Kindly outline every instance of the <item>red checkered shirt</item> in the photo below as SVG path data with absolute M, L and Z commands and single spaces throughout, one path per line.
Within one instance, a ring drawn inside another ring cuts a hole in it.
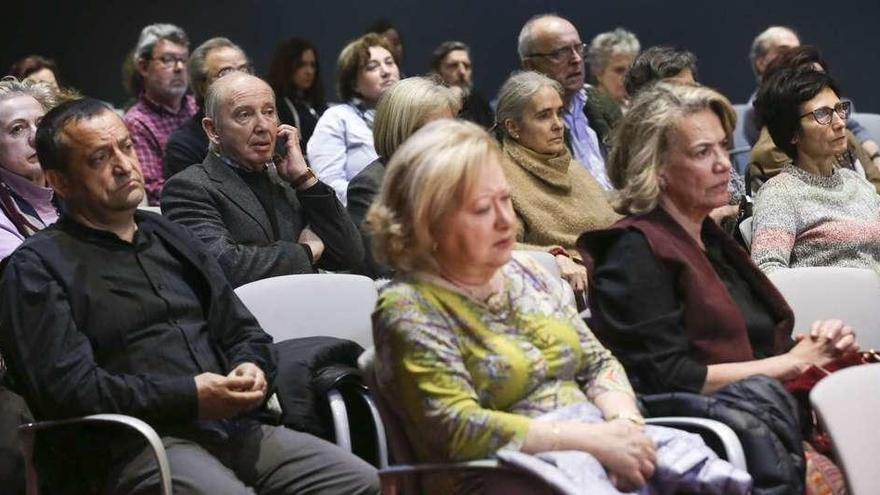
M 185 96 L 180 108 L 176 113 L 148 99 L 142 94 L 138 101 L 125 113 L 124 120 L 129 130 L 145 179 L 145 184 L 149 205 L 158 205 L 162 188 L 164 184 L 163 165 L 165 147 L 169 135 L 197 112 L 197 106 L 194 97 L 189 94 Z

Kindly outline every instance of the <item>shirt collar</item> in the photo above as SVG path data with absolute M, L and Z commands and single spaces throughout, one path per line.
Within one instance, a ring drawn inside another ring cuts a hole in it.
M 175 116 L 182 114 L 188 111 L 189 105 L 188 99 L 192 97 L 187 93 L 182 97 L 179 109 L 176 111 L 166 106 L 152 100 L 147 96 L 145 92 L 142 92 L 140 98 L 144 103 L 145 106 L 153 112 Z
M 125 241 L 119 238 L 115 233 L 105 230 L 93 228 L 85 225 L 76 220 L 72 215 L 63 213 L 56 224 L 58 227 L 76 237 L 86 241 L 112 247 L 135 247 L 139 248 L 152 242 L 152 229 L 148 222 L 141 222 L 136 213 L 135 215 L 135 221 L 138 227 L 131 243 Z

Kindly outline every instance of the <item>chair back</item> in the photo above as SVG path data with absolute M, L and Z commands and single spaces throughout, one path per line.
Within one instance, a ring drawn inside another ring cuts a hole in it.
M 880 483 L 877 479 L 877 461 L 880 457 L 880 429 L 876 423 L 880 404 L 880 364 L 870 364 L 847 368 L 833 373 L 816 384 L 810 394 L 810 400 L 821 421 L 830 435 L 833 449 L 843 471 L 850 493 L 857 495 L 877 494 Z
M 366 348 L 372 346 L 372 329 L 371 316 L 377 300 L 377 293 L 374 283 L 370 278 L 358 275 L 322 273 L 290 275 L 269 278 L 249 283 L 236 288 L 235 292 L 261 325 L 276 341 L 313 336 L 329 336 L 351 340 Z
M 746 218 L 740 223 L 738 227 L 743 240 L 750 251 L 750 248 L 752 240 L 752 227 L 753 217 L 750 216 Z
M 402 426 L 400 420 L 389 406 L 387 401 L 383 395 L 377 381 L 375 373 L 375 349 L 371 347 L 359 356 L 358 363 L 365 383 L 369 389 L 379 411 L 386 430 L 387 438 L 390 444 L 391 456 L 395 464 L 407 464 L 416 462 L 416 457 Z
M 749 155 L 752 147 L 747 138 L 745 132 L 745 112 L 749 109 L 750 105 L 746 103 L 744 104 L 737 104 L 733 105 L 737 117 L 736 124 L 733 134 L 733 140 L 731 152 L 730 152 L 732 164 L 739 174 L 745 176 Z
M 867 131 L 871 138 L 872 138 L 876 141 L 880 141 L 880 114 L 870 113 L 853 113 L 851 117 L 860 123 Z
M 880 312 L 877 307 L 880 303 L 880 276 L 874 270 L 839 267 L 805 267 L 799 268 L 781 269 L 771 272 L 768 276 L 790 305 L 795 315 L 795 332 L 806 333 L 814 321 L 824 319 L 841 319 L 856 331 L 857 341 L 862 349 L 880 349 Z
M 548 252 L 535 250 L 524 250 L 523 253 L 527 254 L 531 257 L 543 268 L 552 275 L 560 278 L 561 274 L 558 264 L 557 264 L 554 256 Z

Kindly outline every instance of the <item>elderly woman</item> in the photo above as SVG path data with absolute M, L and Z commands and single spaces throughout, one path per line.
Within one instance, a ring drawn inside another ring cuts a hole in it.
M 846 122 L 851 110 L 850 102 L 840 100 L 837 83 L 825 72 L 794 67 L 776 71 L 762 83 L 755 105 L 774 142 L 791 159 L 791 163 L 763 185 L 755 198 L 753 228 L 752 258 L 761 270 L 767 272 L 783 268 L 813 266 L 844 266 L 880 270 L 880 199 L 874 187 L 857 172 L 840 166 L 840 156 L 847 152 Z
M 46 83 L 21 82 L 9 76 L 0 81 L 0 261 L 10 255 L 26 238 L 56 221 L 58 213 L 53 190 L 48 187 L 34 148 L 34 139 L 37 125 L 42 117 L 55 104 L 53 91 Z
M 280 45 L 274 55 L 266 78 L 276 95 L 279 118 L 282 124 L 292 125 L 298 129 L 303 142 L 308 142 L 320 117 L 327 108 L 316 50 L 310 42 L 301 38 L 291 38 Z
M 611 177 L 620 194 L 614 201 L 618 212 L 629 215 L 608 230 L 583 234 L 577 243 L 594 266 L 590 288 L 590 303 L 597 333 L 623 362 L 637 390 L 650 393 L 676 390 L 708 394 L 734 381 L 759 373 L 783 380 L 794 378 L 811 365 L 824 365 L 855 345 L 852 330 L 838 321 L 815 322 L 810 336 L 793 343 L 790 336 L 793 324 L 792 312 L 768 279 L 750 261 L 747 254 L 708 218 L 709 212 L 728 201 L 727 184 L 731 167 L 727 147 L 736 114 L 727 99 L 713 90 L 697 85 L 661 82 L 640 94 L 619 128 L 618 141 L 609 158 Z
M 596 87 L 622 107 L 627 107 L 627 95 L 624 85 L 624 78 L 627 71 L 640 51 L 640 44 L 636 36 L 631 32 L 619 27 L 612 31 L 601 33 L 591 40 L 587 53 L 587 60 L 592 75 L 596 82 Z
M 395 268 L 399 276 L 382 290 L 374 317 L 378 383 L 384 395 L 395 398 L 392 404 L 408 437 L 412 439 L 419 461 L 450 461 L 482 458 L 511 450 L 529 454 L 551 451 L 576 451 L 591 454 L 624 492 L 639 487 L 652 477 L 655 463 L 654 444 L 645 431 L 630 387 L 618 362 L 595 338 L 571 305 L 565 303 L 558 284 L 526 255 L 510 256 L 515 243 L 516 221 L 501 163 L 506 159 L 494 141 L 475 124 L 441 119 L 425 126 L 398 149 L 390 161 L 380 195 L 367 214 L 377 257 Z M 559 414 L 552 420 L 537 419 L 546 413 L 589 409 L 594 412 L 593 421 Z M 442 494 L 452 491 L 441 483 L 434 487 Z M 608 488 L 603 470 L 597 482 Z
M 375 147 L 379 157 L 355 176 L 348 184 L 347 207 L 349 214 L 362 233 L 367 253 L 366 266 L 370 277 L 389 277 L 394 273 L 390 268 L 375 261 L 371 255 L 369 236 L 363 227 L 367 211 L 378 193 L 384 178 L 386 164 L 398 147 L 412 134 L 429 122 L 442 118 L 451 118 L 457 115 L 461 105 L 460 98 L 456 92 L 426 77 L 412 77 L 403 80 L 396 84 L 381 97 L 377 105 L 373 132 Z
M 346 204 L 347 185 L 350 180 L 378 157 L 374 147 L 372 128 L 374 123 L 375 107 L 381 95 L 399 80 L 399 69 L 391 47 L 385 37 L 375 34 L 366 34 L 348 44 L 341 52 L 337 64 L 337 88 L 340 98 L 344 103 L 331 107 L 321 116 L 307 145 L 307 155 L 312 168 L 322 181 L 333 187 L 342 203 Z
M 564 277 L 577 292 L 586 288 L 586 269 L 578 263 L 580 257 L 575 248 L 577 236 L 585 231 L 607 228 L 619 218 L 610 205 L 607 194 L 593 176 L 579 163 L 575 161 L 565 145 L 562 115 L 564 108 L 562 87 L 556 81 L 536 72 L 520 72 L 511 76 L 500 89 L 496 113 L 504 152 L 511 159 L 501 162 L 510 187 L 512 204 L 516 213 L 518 248 L 544 250 L 554 254 Z

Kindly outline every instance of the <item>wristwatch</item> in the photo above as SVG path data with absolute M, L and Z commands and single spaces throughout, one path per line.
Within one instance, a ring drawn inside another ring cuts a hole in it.
M 297 188 L 311 179 L 316 178 L 316 176 L 311 168 L 307 167 L 305 172 L 291 182 L 291 187 Z

